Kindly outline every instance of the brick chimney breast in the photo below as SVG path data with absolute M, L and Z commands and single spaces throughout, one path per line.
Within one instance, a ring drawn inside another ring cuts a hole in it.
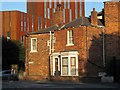
M 52 22 L 53 20 L 53 25 L 58 24 L 60 26 L 64 25 L 63 24 L 63 14 L 62 5 L 60 4 L 58 4 L 56 10 L 54 14 L 53 12 Z
M 91 24 L 95 26 L 99 25 L 98 24 L 97 11 L 96 13 L 95 8 L 93 8 L 93 11 L 91 13 Z

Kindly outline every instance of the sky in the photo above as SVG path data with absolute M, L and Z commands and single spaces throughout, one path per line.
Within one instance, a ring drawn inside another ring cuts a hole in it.
M 27 4 L 26 6 L 26 0 L 16 0 L 18 1 L 14 0 L 2 0 L 2 2 L 0 2 L 0 11 L 16 10 L 23 11 L 23 12 L 27 12 L 26 8 Z M 108 0 L 94 0 L 94 3 L 93 0 L 85 0 L 85 16 L 88 17 L 89 17 L 90 14 L 93 8 L 95 8 L 97 12 L 100 12 L 104 7 L 104 3 L 102 2 L 106 1 L 110 1 Z

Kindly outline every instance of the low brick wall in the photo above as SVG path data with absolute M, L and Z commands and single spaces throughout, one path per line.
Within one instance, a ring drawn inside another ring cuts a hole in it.
M 79 77 L 77 76 L 52 76 L 51 79 L 53 81 L 66 81 L 79 82 Z
M 23 79 L 26 80 L 36 81 L 43 80 L 49 80 L 49 77 L 46 77 L 46 78 L 42 76 L 27 76 Z

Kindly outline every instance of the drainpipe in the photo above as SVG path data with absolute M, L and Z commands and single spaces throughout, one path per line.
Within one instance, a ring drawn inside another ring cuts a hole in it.
M 52 38 L 52 34 L 50 30 L 50 41 L 49 52 L 50 56 L 51 55 L 51 51 L 52 45 L 51 47 L 52 44 L 52 40 L 51 42 Z
M 51 70 L 52 72 L 51 68 L 52 70 L 51 66 L 52 62 L 51 64 L 52 57 L 51 59 L 51 49 L 52 45 L 51 47 L 52 44 L 52 40 L 51 42 L 52 38 L 52 34 L 50 30 L 50 40 L 49 44 L 50 42 L 49 51 L 49 59 L 50 57 L 49 64 L 49 79 L 51 79 Z
M 101 28 L 102 28 L 103 34 L 102 35 L 103 41 L 102 39 L 103 45 L 102 44 L 103 49 L 103 66 L 105 67 L 106 66 L 105 59 L 105 27 L 103 26 L 97 26 Z
M 102 27 L 103 31 L 103 65 L 105 68 L 105 29 L 106 28 Z
M 87 25 L 86 28 L 86 54 L 87 58 L 86 56 L 86 62 L 88 59 L 88 54 L 89 56 L 88 51 L 88 34 Z

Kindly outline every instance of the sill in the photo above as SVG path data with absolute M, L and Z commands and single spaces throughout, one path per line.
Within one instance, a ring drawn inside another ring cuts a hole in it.
M 80 76 L 78 75 L 60 75 L 64 77 L 70 76 L 68 77 L 76 76 Z
M 30 51 L 30 53 L 34 53 L 38 51 Z
M 68 44 L 65 46 L 74 46 L 74 44 Z

